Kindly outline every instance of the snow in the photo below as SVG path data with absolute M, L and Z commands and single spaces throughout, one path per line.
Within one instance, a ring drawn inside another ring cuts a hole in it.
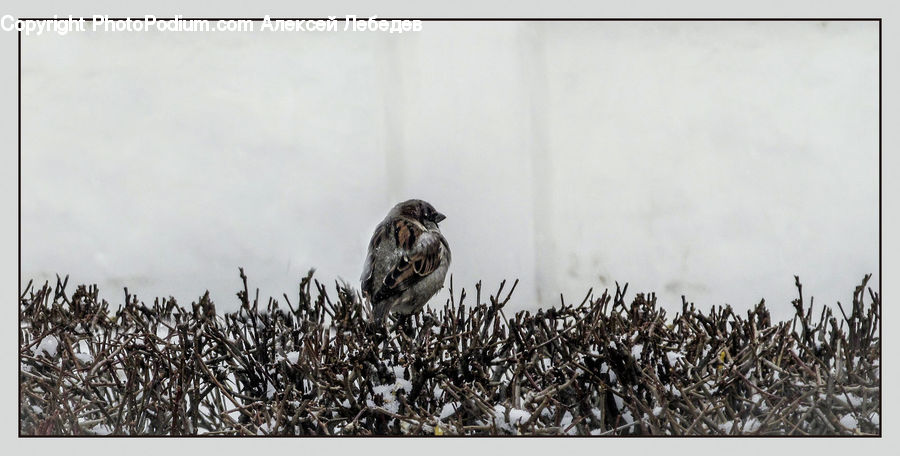
M 103 424 L 98 424 L 88 430 L 95 435 L 107 435 L 112 434 L 113 428 L 107 425 Z
M 539 360 L 538 365 L 541 367 L 539 368 L 545 371 L 548 370 L 552 367 L 552 363 L 550 359 L 551 358 L 543 358 Z
M 878 426 L 880 425 L 880 415 L 877 413 L 872 413 L 870 416 L 870 420 L 873 425 Z
M 846 395 L 838 393 L 833 396 L 835 400 L 849 405 L 853 407 L 859 407 L 863 402 L 863 398 L 860 397 L 852 393 L 846 393 Z M 821 393 L 817 396 L 822 400 L 826 400 L 830 397 L 825 393 Z
M 852 393 L 847 393 L 846 396 L 842 395 L 836 395 L 839 399 L 849 403 L 853 407 L 859 407 L 863 402 L 863 398 L 860 397 Z
M 624 405 L 624 402 L 622 398 L 615 394 L 613 394 L 613 396 L 616 406 L 618 410 L 622 410 Z
M 443 420 L 455 413 L 458 408 L 461 404 L 458 402 L 450 402 L 445 404 L 442 409 L 439 415 L 439 419 Z
M 388 411 L 392 413 L 397 413 L 399 410 L 399 405 L 398 401 L 394 400 L 394 396 L 390 396 L 386 399 L 381 407 Z M 366 402 L 367 406 L 371 408 L 375 408 L 379 406 L 371 399 L 367 399 Z
M 846 428 L 852 430 L 858 428 L 858 421 L 853 415 L 849 413 L 840 418 L 840 424 Z
M 444 392 L 444 389 L 439 385 L 435 385 L 433 389 L 433 395 L 435 399 L 435 400 L 440 401 Z
M 761 424 L 759 420 L 755 418 L 751 418 L 743 424 L 742 431 L 745 433 L 751 433 L 756 431 L 760 428 Z
M 509 408 L 509 419 L 510 423 L 515 424 L 519 424 L 527 422 L 531 417 L 531 413 L 525 410 L 514 408 Z
M 373 393 L 381 396 L 384 403 L 383 407 L 387 410 L 396 413 L 399 409 L 399 401 L 397 401 L 396 392 L 402 389 L 407 395 L 412 389 L 412 383 L 408 379 L 404 378 L 404 368 L 401 366 L 391 366 L 396 378 L 395 382 L 391 384 L 372 385 Z M 368 399 L 366 404 L 370 407 L 376 407 L 374 400 Z
M 392 368 L 396 377 L 396 380 L 393 389 L 395 391 L 398 389 L 403 389 L 408 394 L 412 389 L 412 385 L 411 381 L 405 378 L 404 373 L 404 368 L 401 366 L 393 366 Z
M 56 337 L 51 335 L 45 337 L 39 342 L 37 346 L 32 349 L 32 355 L 39 356 L 42 352 L 45 353 L 51 357 L 55 357 L 57 353 L 59 341 Z
M 94 360 L 93 356 L 89 353 L 74 353 L 75 357 L 82 363 L 87 364 L 91 364 Z
M 510 432 L 517 432 L 517 425 L 521 424 L 527 421 L 531 418 L 531 414 L 527 411 L 515 408 L 509 408 L 505 405 L 494 405 L 494 423 L 500 428 Z M 564 428 L 573 421 L 570 413 L 566 412 L 562 419 L 561 427 Z M 509 414 L 509 419 L 505 418 L 507 413 Z
M 572 414 L 568 411 L 566 411 L 563 416 L 560 422 L 560 428 L 565 430 L 573 423 L 573 418 Z M 574 428 L 568 430 L 569 435 L 570 434 L 576 431 Z
M 292 364 L 297 364 L 300 355 L 298 351 L 291 351 L 293 352 L 289 352 L 285 355 L 288 362 Z
M 765 411 L 769 408 L 765 401 L 759 393 L 755 393 L 750 397 L 750 401 L 755 404 L 757 404 L 758 407 L 760 411 Z
M 677 397 L 681 397 L 681 392 L 677 389 L 671 385 L 667 385 L 666 388 L 668 392 Z
M 377 385 L 372 387 L 374 394 L 381 395 L 386 397 L 393 392 L 393 385 Z
M 667 352 L 666 354 L 668 361 L 671 366 L 675 366 L 678 360 L 683 359 L 685 355 L 684 353 L 680 352 Z
M 617 376 L 614 371 L 610 370 L 609 367 L 606 362 L 602 362 L 600 368 L 600 373 L 608 373 L 611 382 L 614 383 L 617 381 Z
M 641 356 L 643 348 L 643 344 L 637 344 L 632 347 L 632 355 L 635 359 L 639 361 L 641 358 Z

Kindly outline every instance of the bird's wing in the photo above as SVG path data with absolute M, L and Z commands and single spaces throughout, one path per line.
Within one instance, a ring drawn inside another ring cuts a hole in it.
M 375 291 L 373 301 L 378 302 L 399 294 L 436 270 L 441 262 L 441 252 L 442 246 L 445 242 L 439 232 L 426 230 L 421 224 L 405 218 L 397 218 L 390 225 L 397 247 L 403 252 L 400 258 L 390 269 L 386 275 L 379 289 Z
M 391 225 L 383 221 L 377 226 L 368 246 L 368 250 L 362 274 L 360 278 L 361 282 L 361 290 L 364 297 L 371 299 L 374 293 L 373 285 L 374 261 L 374 256 L 376 248 L 390 236 L 390 230 L 387 228 Z

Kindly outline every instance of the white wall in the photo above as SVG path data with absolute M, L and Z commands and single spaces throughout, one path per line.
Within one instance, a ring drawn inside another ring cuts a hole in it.
M 237 266 L 243 266 L 262 296 L 292 294 L 302 273 L 316 266 L 320 280 L 342 277 L 357 283 L 369 234 L 393 203 L 411 197 L 425 198 L 449 216 L 442 226 L 454 252 L 454 283 L 469 287 L 481 278 L 490 290 L 503 278 L 521 278 L 514 309 L 557 304 L 561 291 L 569 301 L 580 301 L 589 287 L 603 288 L 630 281 L 633 292 L 655 290 L 668 308 L 679 309 L 681 294 L 705 307 L 726 302 L 744 310 L 764 296 L 779 317 L 790 315 L 794 273 L 819 303 L 849 300 L 849 293 L 864 273 L 878 271 L 878 37 L 875 23 L 426 22 L 423 32 L 398 36 L 373 33 L 91 33 L 22 38 L 22 282 L 70 273 L 72 282 L 98 283 L 105 297 L 120 303 L 123 285 L 145 299 L 170 293 L 186 304 L 208 288 L 221 310 L 236 309 Z

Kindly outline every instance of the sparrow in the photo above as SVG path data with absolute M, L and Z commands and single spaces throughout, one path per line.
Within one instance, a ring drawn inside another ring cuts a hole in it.
M 368 251 L 360 280 L 363 297 L 371 303 L 375 321 L 380 322 L 391 312 L 401 315 L 408 315 L 420 311 L 434 294 L 442 288 L 451 259 L 451 252 L 447 241 L 437 225 L 447 217 L 437 212 L 431 204 L 416 198 L 396 204 L 376 228 L 368 246 Z

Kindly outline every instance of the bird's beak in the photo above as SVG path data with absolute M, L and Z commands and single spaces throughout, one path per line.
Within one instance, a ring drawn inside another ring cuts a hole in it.
M 438 212 L 437 211 L 434 215 L 434 221 L 435 223 L 439 223 L 445 219 L 446 219 L 446 216 Z

